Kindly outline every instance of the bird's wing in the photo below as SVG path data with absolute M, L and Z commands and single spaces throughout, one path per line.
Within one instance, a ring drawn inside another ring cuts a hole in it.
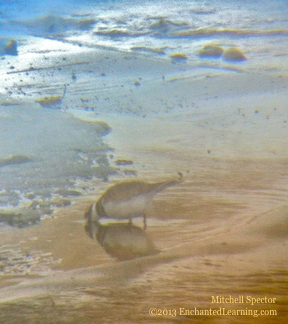
M 145 194 L 150 194 L 153 196 L 167 187 L 171 186 L 179 182 L 179 180 L 169 180 L 161 182 L 153 183 L 147 183 L 143 181 L 129 181 L 116 184 L 109 188 L 107 190 L 102 196 L 103 201 L 107 202 L 112 198 L 114 202 L 119 201 L 128 200 L 134 197 Z

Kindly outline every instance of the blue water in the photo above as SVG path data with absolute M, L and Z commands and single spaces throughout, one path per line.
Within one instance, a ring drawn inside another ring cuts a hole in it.
M 60 39 L 70 42 L 90 46 L 100 46 L 125 51 L 141 51 L 165 55 L 171 55 L 175 53 L 185 53 L 190 61 L 196 61 L 198 52 L 207 44 L 211 42 L 224 48 L 231 47 L 236 47 L 248 55 L 250 59 L 255 59 L 251 66 L 273 65 L 273 69 L 282 63 L 282 57 L 287 60 L 288 34 L 288 9 L 287 2 L 282 0 L 270 1 L 189 1 L 185 0 L 177 1 L 132 1 L 128 0 L 112 1 L 74 1 L 55 0 L 51 1 L 15 1 L 0 4 L 0 36 L 8 38 L 15 38 L 27 35 Z

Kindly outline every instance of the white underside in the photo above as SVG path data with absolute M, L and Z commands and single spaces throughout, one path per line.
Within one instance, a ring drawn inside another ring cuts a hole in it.
M 107 217 L 113 218 L 126 219 L 131 217 L 142 216 L 147 208 L 150 206 L 152 200 L 150 196 L 144 195 L 139 195 L 137 197 L 119 202 L 103 202 L 103 206 L 107 215 Z

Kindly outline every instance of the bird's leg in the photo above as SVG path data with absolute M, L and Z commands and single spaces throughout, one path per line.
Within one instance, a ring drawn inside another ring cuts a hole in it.
M 130 229 L 132 226 L 132 219 L 130 216 L 129 219 L 128 224 L 127 224 Z
M 144 226 L 144 230 L 148 229 L 147 228 L 146 216 L 147 215 L 143 214 L 143 220 Z

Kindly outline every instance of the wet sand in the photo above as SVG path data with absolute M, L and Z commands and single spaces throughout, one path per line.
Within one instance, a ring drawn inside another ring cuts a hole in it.
M 279 74 L 248 75 L 240 73 L 218 76 L 207 70 L 207 77 L 197 80 L 187 66 L 185 75 L 171 70 L 165 81 L 155 72 L 159 79 L 123 90 L 103 87 L 100 92 L 103 97 L 109 95 L 110 101 L 98 106 L 97 116 L 108 123 L 112 130 L 105 140 L 114 150 L 113 159 L 131 159 L 139 178 L 152 181 L 170 178 L 182 171 L 184 180 L 178 185 L 167 189 L 156 196 L 149 212 L 147 233 L 160 250 L 160 254 L 123 262 L 118 262 L 107 255 L 99 245 L 85 234 L 83 216 L 85 208 L 99 196 L 117 178 L 110 178 L 108 183 L 100 180 L 95 180 L 88 184 L 87 195 L 74 199 L 73 205 L 59 210 L 53 214 L 54 218 L 46 218 L 38 225 L 22 230 L 11 229 L 2 231 L 0 241 L 1 251 L 17 251 L 18 258 L 28 254 L 34 256 L 31 266 L 2 274 L 0 278 L 0 320 L 6 323 L 147 323 L 259 323 L 283 323 L 288 316 L 287 279 L 288 270 L 287 139 L 285 96 L 288 78 Z M 180 315 L 180 308 L 192 310 L 199 309 L 254 310 L 277 310 L 277 316 L 196 316 Z M 266 298 L 276 298 L 276 303 L 240 304 L 212 304 L 212 296 Z M 149 315 L 150 308 L 175 311 L 177 316 L 159 315 L 154 317 Z M 82 82 L 77 93 L 73 92 L 72 101 L 86 87 Z M 91 100 L 92 92 L 86 92 L 87 100 Z M 142 219 L 136 219 L 135 224 L 142 224 Z M 164 70 L 170 71 L 170 62 Z M 128 100 L 126 91 L 132 95 Z

